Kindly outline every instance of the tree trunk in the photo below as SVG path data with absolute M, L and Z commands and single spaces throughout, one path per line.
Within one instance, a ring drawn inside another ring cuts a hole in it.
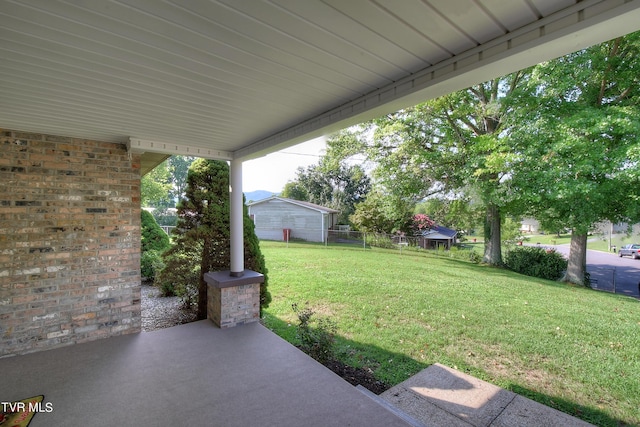
M 502 265 L 501 244 L 501 217 L 500 208 L 493 204 L 488 204 L 485 218 L 484 235 L 485 242 L 484 249 L 484 255 L 483 262 L 488 264 L 497 266 Z
M 198 297 L 197 316 L 197 320 L 203 320 L 207 318 L 207 284 L 201 276 L 200 281 L 198 288 Z
M 587 233 L 579 233 L 575 231 L 572 231 L 568 264 L 567 270 L 564 277 L 563 276 L 562 281 L 579 285 L 586 285 L 585 281 L 586 269 L 587 237 Z
M 207 294 L 207 290 L 208 286 L 204 279 L 204 274 L 209 271 L 209 264 L 211 255 L 211 251 L 208 239 L 204 239 L 201 262 L 200 275 L 198 286 L 197 316 L 197 320 L 203 320 L 207 318 L 207 303 L 208 299 Z

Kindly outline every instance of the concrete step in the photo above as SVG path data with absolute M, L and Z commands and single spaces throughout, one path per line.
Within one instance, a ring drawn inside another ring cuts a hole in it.
M 418 421 L 428 426 L 477 427 L 486 427 L 490 426 L 501 427 L 544 427 L 548 426 L 577 427 L 587 427 L 592 425 L 574 417 L 458 371 L 439 364 L 434 364 L 416 375 L 384 392 L 380 397 Z
M 381 397 L 377 395 L 361 385 L 357 385 L 356 388 L 361 392 L 385 408 L 406 422 L 413 427 L 426 427 L 425 425 L 404 412 Z

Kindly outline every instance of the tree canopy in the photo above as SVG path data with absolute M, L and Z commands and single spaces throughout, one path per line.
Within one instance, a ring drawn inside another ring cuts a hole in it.
M 500 225 L 503 207 L 507 205 L 511 196 L 503 184 L 510 171 L 509 164 L 512 155 L 507 137 L 509 133 L 507 116 L 512 114 L 511 98 L 528 74 L 528 70 L 515 73 L 480 84 L 371 121 L 360 130 L 352 133 L 352 138 L 342 138 L 343 142 L 335 151 L 354 154 L 343 148 L 350 143 L 375 163 L 374 178 L 390 193 L 403 198 L 413 198 L 414 202 L 437 193 L 474 193 L 485 208 L 485 262 L 497 265 L 502 263 L 501 252 Z
M 638 189 L 640 150 L 638 142 L 640 131 L 639 109 L 640 33 L 634 33 L 530 68 L 482 83 L 366 123 L 341 134 L 330 142 L 328 153 L 339 159 L 363 153 L 375 166 L 372 174 L 375 191 L 368 202 L 357 206 L 354 220 L 367 227 L 388 225 L 389 201 L 412 200 L 416 203 L 439 194 L 445 198 L 461 202 L 447 207 L 448 212 L 436 211 L 433 217 L 446 222 L 453 211 L 459 212 L 456 222 L 467 216 L 471 221 L 478 206 L 484 207 L 485 239 L 484 262 L 501 265 L 501 225 L 507 215 L 515 217 L 525 214 L 535 216 L 546 229 L 571 229 L 573 237 L 566 280 L 583 284 L 586 258 L 586 235 L 592 225 L 599 221 L 636 221 L 640 215 Z M 470 227 L 468 223 L 455 228 Z
M 170 198 L 171 180 L 171 175 L 166 161 L 163 162 L 148 173 L 141 179 L 141 205 L 145 207 L 152 207 L 158 209 L 164 208 L 173 205 Z
M 565 280 L 583 284 L 586 271 L 586 248 L 587 234 L 595 223 L 606 220 L 614 222 L 638 220 L 640 208 L 638 201 L 638 143 L 640 136 L 640 91 L 638 75 L 640 68 L 640 33 L 635 33 L 538 65 L 534 70 L 526 89 L 517 103 L 517 125 L 512 129 L 511 139 L 518 157 L 514 164 L 512 177 L 513 189 L 519 193 L 523 211 L 536 217 L 545 228 L 572 230 L 571 254 Z
M 141 180 L 141 200 L 142 206 L 153 208 L 153 214 L 157 221 L 165 225 L 174 225 L 175 217 L 169 210 L 176 207 L 176 203 L 184 197 L 188 169 L 191 164 L 197 158 L 186 156 L 172 156 L 165 160 L 144 176 Z
M 370 179 L 361 166 L 348 164 L 343 162 L 334 162 L 331 157 L 324 156 L 319 164 L 297 169 L 296 179 L 286 185 L 282 194 L 285 197 L 313 203 L 340 211 L 337 223 L 344 224 L 349 223 L 349 217 L 355 210 L 355 205 L 364 200 L 371 187 Z

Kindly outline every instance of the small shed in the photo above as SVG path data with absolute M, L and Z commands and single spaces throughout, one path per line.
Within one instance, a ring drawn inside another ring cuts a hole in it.
M 453 230 L 439 225 L 435 225 L 428 230 L 422 233 L 420 240 L 420 246 L 425 249 L 438 249 L 443 246 L 447 250 L 456 243 L 458 231 Z
M 275 196 L 247 204 L 249 216 L 254 220 L 256 236 L 263 240 L 285 240 L 291 238 L 314 242 L 325 242 L 328 235 L 328 230 L 335 227 L 339 211 L 311 203 Z

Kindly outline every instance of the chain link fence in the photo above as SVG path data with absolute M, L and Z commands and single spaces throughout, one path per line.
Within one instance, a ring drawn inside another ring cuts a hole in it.
M 376 233 L 370 232 L 366 233 L 362 232 L 346 230 L 328 230 L 326 244 L 337 245 L 353 245 L 366 247 L 368 246 L 395 249 L 400 249 L 404 247 L 422 247 L 421 242 L 422 238 L 413 236 L 407 236 L 395 234 Z
M 481 255 L 469 245 L 461 245 L 453 239 L 434 239 L 418 236 L 409 236 L 398 234 L 392 234 L 354 231 L 346 229 L 338 230 L 325 230 L 323 234 L 321 230 L 304 230 L 304 233 L 299 230 L 288 230 L 283 230 L 282 240 L 286 242 L 311 242 L 320 243 L 330 247 L 350 247 L 367 249 L 372 248 L 382 248 L 396 250 L 401 252 L 406 250 L 411 251 L 429 250 L 450 257 L 464 259 L 474 262 L 481 262 Z M 308 234 L 324 236 L 322 239 L 312 240 L 305 239 L 300 237 Z M 267 238 L 263 240 L 275 240 Z

